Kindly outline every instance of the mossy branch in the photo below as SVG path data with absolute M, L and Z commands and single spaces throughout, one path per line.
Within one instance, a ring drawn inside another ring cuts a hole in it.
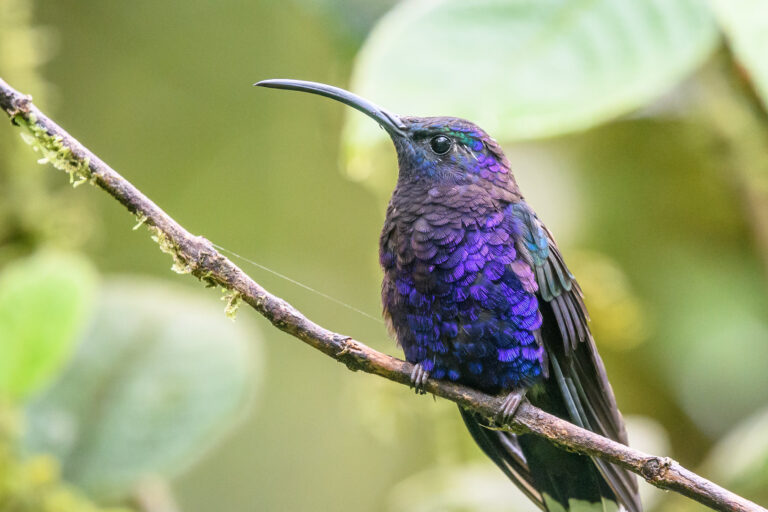
M 70 174 L 73 184 L 87 181 L 109 193 L 138 218 L 138 226 L 147 225 L 162 251 L 172 255 L 174 271 L 192 274 L 209 286 L 224 288 L 228 314 L 233 314 L 242 299 L 278 328 L 342 363 L 352 370 L 374 374 L 404 385 L 410 385 L 411 364 L 372 349 L 354 339 L 328 330 L 310 320 L 284 300 L 269 293 L 224 256 L 217 252 L 207 239 L 191 234 L 131 184 L 36 108 L 29 99 L 0 79 L 0 106 L 17 126 L 23 129 L 27 140 L 44 155 L 45 160 Z M 511 422 L 498 427 L 519 433 L 531 433 L 546 438 L 567 450 L 601 458 L 636 473 L 657 487 L 675 491 L 719 511 L 742 512 L 768 512 L 763 508 L 721 487 L 686 469 L 674 460 L 641 452 L 576 426 L 524 402 Z M 430 379 L 424 386 L 425 391 L 454 402 L 491 420 L 495 419 L 502 406 L 503 397 L 491 396 L 455 383 Z

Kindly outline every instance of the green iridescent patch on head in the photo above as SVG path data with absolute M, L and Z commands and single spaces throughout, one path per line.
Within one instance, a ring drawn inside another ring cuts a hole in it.
M 459 142 L 463 144 L 471 147 L 478 138 L 472 134 L 466 132 L 449 129 L 447 131 L 449 135 Z

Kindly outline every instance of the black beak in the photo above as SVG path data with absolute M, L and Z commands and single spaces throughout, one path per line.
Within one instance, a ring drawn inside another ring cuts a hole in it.
M 320 83 L 299 80 L 285 79 L 272 79 L 260 81 L 253 85 L 257 86 L 300 91 L 321 95 L 341 102 L 366 114 L 375 120 L 392 136 L 406 136 L 406 126 L 398 116 L 383 109 L 363 98 L 343 89 Z

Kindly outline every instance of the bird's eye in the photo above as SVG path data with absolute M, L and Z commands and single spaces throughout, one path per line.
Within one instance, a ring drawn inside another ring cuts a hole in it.
M 433 152 L 439 155 L 445 154 L 451 149 L 452 143 L 450 138 L 446 136 L 442 135 L 437 135 L 430 140 L 430 146 Z

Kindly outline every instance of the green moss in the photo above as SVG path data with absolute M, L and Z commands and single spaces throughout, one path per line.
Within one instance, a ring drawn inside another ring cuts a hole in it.
M 203 271 L 198 268 L 195 272 L 182 254 L 177 244 L 156 226 L 148 225 L 152 238 L 159 246 L 162 252 L 171 255 L 174 262 L 171 268 L 173 271 L 182 274 L 192 274 L 203 282 L 208 287 L 215 287 L 223 285 L 211 271 Z M 235 320 L 242 298 L 242 294 L 237 291 L 222 287 L 223 295 L 222 300 L 226 301 L 225 314 L 231 320 Z M 139 222 L 133 229 L 145 224 L 147 219 L 142 215 L 138 215 Z
M 219 279 L 215 276 L 213 272 L 209 271 L 203 271 L 198 277 L 205 285 L 208 288 L 216 287 L 220 285 Z
M 148 228 L 152 234 L 151 237 L 159 246 L 162 252 L 171 255 L 174 263 L 171 268 L 174 272 L 181 274 L 188 274 L 193 271 L 187 262 L 182 256 L 177 244 L 161 230 L 155 226 L 148 226 Z
M 88 158 L 83 160 L 75 156 L 69 148 L 63 145 L 61 137 L 49 134 L 45 129 L 37 123 L 34 115 L 30 115 L 28 119 L 18 113 L 11 120 L 22 129 L 21 135 L 23 140 L 35 150 L 43 155 L 37 162 L 42 164 L 50 163 L 56 168 L 67 172 L 70 176 L 70 183 L 76 187 L 92 179 Z
M 134 231 L 139 229 L 141 226 L 145 224 L 147 220 L 147 216 L 143 214 L 139 214 L 136 216 L 137 220 L 137 224 L 132 228 Z
M 225 314 L 230 320 L 235 320 L 240 303 L 242 299 L 242 295 L 240 292 L 223 288 L 222 291 L 225 295 L 221 298 L 227 302 L 225 309 Z

